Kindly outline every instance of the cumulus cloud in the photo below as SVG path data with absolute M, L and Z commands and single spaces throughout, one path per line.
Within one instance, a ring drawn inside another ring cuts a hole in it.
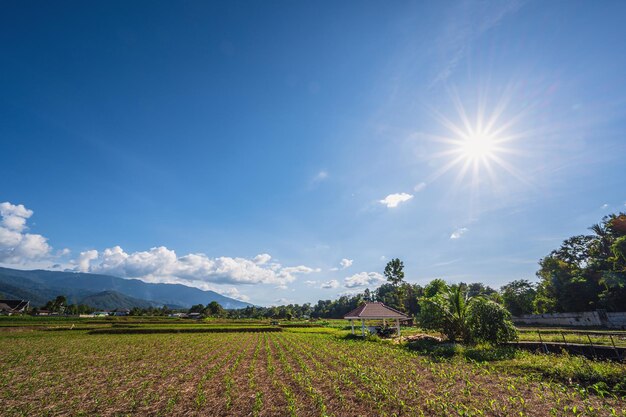
M 318 281 L 312 280 L 308 280 L 304 281 L 305 284 L 309 286 L 313 286 L 317 285 Z
M 459 239 L 470 229 L 463 227 L 456 230 L 450 235 L 450 239 Z
M 107 274 L 130 278 L 137 278 L 151 282 L 173 282 L 192 283 L 203 282 L 217 284 L 272 284 L 283 286 L 296 280 L 296 275 L 314 273 L 320 270 L 305 266 L 285 267 L 277 263 L 269 263 L 270 256 L 266 254 L 257 255 L 253 259 L 225 257 L 210 258 L 204 254 L 199 253 L 178 256 L 175 251 L 163 246 L 151 248 L 150 250 L 127 253 L 119 245 L 100 252 L 95 250 L 82 252 L 74 263 L 76 271 Z
M 90 266 L 90 262 L 98 258 L 98 250 L 91 250 L 85 251 L 80 253 L 76 261 L 76 270 L 80 272 L 89 272 Z
M 338 288 L 340 284 L 339 283 L 337 280 L 331 280 L 326 282 L 321 285 L 321 288 L 326 289 L 331 289 Z
M 46 238 L 41 235 L 27 233 L 27 220 L 33 215 L 33 211 L 20 204 L 16 205 L 6 202 L 0 203 L 0 262 L 12 264 L 20 264 L 46 257 L 51 253 L 51 248 L 48 244 Z
M 361 287 L 372 286 L 377 286 L 384 282 L 385 280 L 382 274 L 375 272 L 362 272 L 353 275 L 344 279 L 344 287 L 349 288 Z
M 607 209 L 609 206 L 610 205 L 606 203 L 602 205 L 601 208 L 603 209 Z
M 343 258 L 340 262 L 338 267 L 331 268 L 331 271 L 337 271 L 341 269 L 341 270 L 349 268 L 353 264 L 353 260 L 345 258 Z
M 353 265 L 353 260 L 344 258 L 340 261 L 340 265 L 342 269 L 345 269 Z
M 292 267 L 285 267 L 281 269 L 284 272 L 294 274 L 292 273 L 299 274 L 308 274 L 318 272 L 322 271 L 321 270 L 320 268 L 312 268 L 302 265 L 298 266 Z
M 253 259 L 254 262 L 259 265 L 263 265 L 270 261 L 272 257 L 268 254 L 267 253 L 263 253 L 263 254 L 256 255 Z
M 219 292 L 223 295 L 237 300 L 244 301 L 249 301 L 250 297 L 241 293 L 236 287 L 229 287 L 231 288 L 220 289 Z
M 382 200 L 378 202 L 390 208 L 395 208 L 400 204 L 408 201 L 413 198 L 413 195 L 405 193 L 398 193 L 394 194 L 390 194 Z

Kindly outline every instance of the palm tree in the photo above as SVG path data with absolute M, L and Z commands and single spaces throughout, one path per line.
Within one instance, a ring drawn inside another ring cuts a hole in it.
M 449 336 L 453 341 L 458 337 L 462 339 L 464 343 L 469 343 L 471 340 L 471 335 L 468 322 L 468 316 L 469 306 L 476 297 L 471 297 L 458 285 L 454 285 L 444 294 L 444 298 L 447 302 L 447 309 L 443 310 L 444 315 L 444 319 L 449 328 Z

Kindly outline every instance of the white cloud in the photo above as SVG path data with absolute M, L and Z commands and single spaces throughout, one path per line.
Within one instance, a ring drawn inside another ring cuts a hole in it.
M 340 265 L 342 269 L 345 269 L 353 265 L 353 260 L 345 258 L 344 258 L 340 261 Z
M 338 288 L 340 284 L 339 283 L 337 280 L 331 280 L 326 282 L 321 285 L 321 288 L 326 289 L 331 289 Z
M 362 290 L 358 288 L 353 289 L 347 290 L 338 293 L 336 298 L 340 297 L 345 296 L 349 297 L 354 296 L 362 292 Z
M 305 266 L 301 265 L 300 266 L 290 267 L 286 267 L 282 268 L 283 272 L 299 274 L 308 274 L 312 273 L 321 272 L 321 268 L 312 268 Z
M 76 270 L 83 272 L 88 272 L 90 268 L 90 261 L 94 260 L 98 258 L 98 250 L 90 250 L 88 251 L 81 252 L 76 262 Z
M 151 282 L 176 282 L 197 286 L 198 282 L 218 284 L 274 284 L 278 286 L 283 286 L 295 280 L 297 274 L 309 274 L 320 270 L 305 266 L 285 267 L 277 263 L 268 263 L 271 256 L 264 254 L 258 255 L 251 259 L 226 257 L 210 258 L 204 254 L 199 253 L 179 256 L 174 251 L 163 246 L 144 251 L 126 253 L 119 245 L 105 250 L 100 253 L 94 250 L 82 252 L 78 259 L 73 262 L 76 270 L 84 272 L 101 273 L 130 278 L 137 278 Z
M 458 239 L 467 232 L 469 231 L 469 229 L 464 227 L 463 227 L 456 230 L 450 235 L 450 239 Z
M 602 205 L 601 208 L 603 209 L 607 209 L 609 206 L 610 205 L 606 203 Z
M 254 262 L 259 265 L 263 265 L 270 261 L 272 257 L 268 254 L 267 253 L 263 253 L 256 256 L 253 259 Z
M 379 203 L 385 205 L 389 208 L 395 208 L 400 204 L 409 200 L 413 198 L 413 195 L 405 193 L 398 193 L 394 194 L 390 194 L 382 200 L 379 200 Z
M 414 190 L 415 192 L 419 192 L 423 190 L 426 186 L 427 184 L 425 182 L 421 182 L 416 185 L 415 184 Z
M 4 262 L 10 264 L 21 264 L 49 256 L 51 249 L 47 242 L 47 239 L 41 235 L 26 233 L 27 228 L 26 224 L 28 219 L 32 216 L 33 211 L 26 208 L 22 205 L 14 205 L 8 202 L 0 203 L 0 262 Z
M 343 258 L 340 262 L 340 267 L 337 267 L 331 268 L 331 271 L 337 271 L 341 269 L 341 270 L 349 268 L 353 264 L 353 260 L 345 258 Z
M 219 293 L 223 295 L 237 300 L 244 301 L 249 301 L 250 297 L 241 293 L 236 287 L 229 287 L 231 288 L 221 289 L 220 288 Z
M 272 306 L 277 306 L 290 304 L 290 300 L 286 298 L 278 298 L 280 299 L 276 299 L 271 305 Z
M 353 275 L 344 279 L 344 287 L 349 288 L 361 287 L 372 286 L 377 286 L 386 280 L 384 278 L 380 273 L 374 272 L 362 272 Z
M 309 286 L 313 286 L 317 285 L 318 281 L 312 280 L 308 280 L 304 281 L 305 284 Z

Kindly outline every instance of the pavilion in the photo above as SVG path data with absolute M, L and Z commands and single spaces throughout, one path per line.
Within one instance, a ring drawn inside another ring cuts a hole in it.
M 349 320 L 352 328 L 352 334 L 355 334 L 354 320 L 361 320 L 361 324 L 362 336 L 365 336 L 365 320 L 383 320 L 383 324 L 386 325 L 386 320 L 395 320 L 398 334 L 400 336 L 400 321 L 408 320 L 409 318 L 406 314 L 385 305 L 381 302 L 367 302 L 348 313 L 343 318 Z

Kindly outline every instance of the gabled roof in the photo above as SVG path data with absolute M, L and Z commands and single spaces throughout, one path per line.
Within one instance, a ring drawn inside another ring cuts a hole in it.
M 23 310 L 29 306 L 29 301 L 25 300 L 4 299 L 0 299 L 0 311 L 14 311 L 19 312 Z
M 397 310 L 387 306 L 380 302 L 367 302 L 345 315 L 343 319 L 408 319 L 409 317 L 405 314 Z

